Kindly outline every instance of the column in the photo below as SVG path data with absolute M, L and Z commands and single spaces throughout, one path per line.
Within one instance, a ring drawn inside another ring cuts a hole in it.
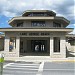
M 60 42 L 60 51 L 63 58 L 67 57 L 66 56 L 66 40 L 65 36 L 63 36 L 59 39 L 61 39 Z
M 53 37 L 50 37 L 50 56 L 54 55 L 53 54 Z
M 17 38 L 14 38 L 13 42 L 14 40 L 13 44 L 13 48 L 15 51 L 15 47 L 16 39 Z
M 8 52 L 9 52 L 9 44 L 10 38 L 7 36 L 5 36 L 4 45 L 4 49 L 5 53 Z
M 19 54 L 20 50 L 20 37 L 17 36 L 16 39 L 16 53 L 19 58 L 19 56 L 20 52 Z

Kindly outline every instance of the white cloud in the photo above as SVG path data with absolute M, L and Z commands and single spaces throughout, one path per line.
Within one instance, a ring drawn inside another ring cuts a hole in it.
M 65 1 L 65 0 L 0 0 L 0 9 L 1 9 L 1 11 L 0 10 L 1 14 L 2 14 L 8 17 L 10 16 L 15 16 L 15 15 L 18 15 L 21 14 L 22 12 L 26 10 L 29 10 L 29 9 L 42 9 L 43 10 L 43 9 L 53 10 L 56 11 L 57 13 L 61 15 L 66 15 L 63 13 L 64 12 L 63 9 L 67 8 L 69 11 L 73 9 L 73 6 L 71 4 L 73 2 L 73 0 L 69 1 L 68 0 Z M 61 13 L 59 11 L 61 11 L 62 10 L 63 12 Z M 68 8 L 67 5 L 69 6 L 70 5 L 70 7 Z M 71 12 L 69 14 L 73 13 L 73 11 Z M 64 8 L 64 6 L 61 5 L 65 5 L 65 8 Z M 62 9 L 63 6 L 63 9 Z M 66 11 L 65 12 L 66 12 Z
M 2 15 L 4 15 L 8 17 L 10 16 L 14 16 L 19 14 L 20 12 L 24 11 L 24 10 L 27 5 L 25 1 L 26 0 L 0 0 L 0 7 L 1 11 L 0 11 Z
M 20 15 L 26 10 L 30 10 L 34 9 L 32 10 L 39 9 L 44 10 L 44 9 L 48 10 L 52 10 L 56 12 L 58 16 L 64 16 L 65 17 L 71 21 L 71 23 L 74 23 L 74 15 L 75 17 L 74 12 L 75 14 L 74 9 L 75 11 L 74 6 L 75 6 L 74 3 L 75 0 L 69 0 L 71 1 L 67 0 L 0 0 L 0 15 L 5 15 L 7 17 L 13 17 L 19 15 Z

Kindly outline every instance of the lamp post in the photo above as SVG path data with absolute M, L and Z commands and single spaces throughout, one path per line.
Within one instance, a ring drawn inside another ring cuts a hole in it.
M 0 75 L 2 75 L 3 71 L 3 66 L 4 58 L 4 54 L 0 54 Z

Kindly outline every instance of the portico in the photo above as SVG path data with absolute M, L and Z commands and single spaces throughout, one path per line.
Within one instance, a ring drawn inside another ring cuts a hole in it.
M 17 57 L 30 56 L 47 56 L 55 58 L 57 57 L 58 58 L 62 58 L 66 57 L 65 51 L 66 52 L 65 42 L 65 38 L 64 34 L 66 34 L 62 32 L 62 36 L 59 32 L 53 33 L 55 32 L 21 32 L 23 31 L 19 32 L 15 31 L 14 33 L 12 32 L 7 32 L 6 35 L 7 35 L 5 39 L 5 48 L 6 52 L 5 53 L 6 57 L 11 57 L 9 56 L 13 57 Z M 11 40 L 12 38 L 14 42 L 13 42 L 13 46 L 14 46 L 12 50 L 10 50 L 10 46 L 9 42 L 12 42 Z M 56 42 L 53 40 L 58 40 Z M 58 38 L 60 39 L 57 39 Z

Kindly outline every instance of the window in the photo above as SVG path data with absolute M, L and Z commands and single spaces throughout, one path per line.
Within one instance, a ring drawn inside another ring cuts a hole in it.
M 9 51 L 12 52 L 12 50 L 16 48 L 16 37 L 10 37 L 9 47 Z
M 59 23 L 53 22 L 53 27 L 61 27 L 61 24 Z
M 27 16 L 48 16 L 48 14 L 47 13 L 43 13 L 39 12 L 41 13 L 32 13 Z
M 23 27 L 23 22 L 19 23 L 18 22 L 17 27 Z
M 54 52 L 60 52 L 60 38 L 58 37 L 54 37 Z
M 48 33 L 41 33 L 42 36 L 51 35 Z
M 34 26 L 37 27 L 44 27 L 45 25 L 45 21 L 32 21 L 31 24 L 34 28 Z

